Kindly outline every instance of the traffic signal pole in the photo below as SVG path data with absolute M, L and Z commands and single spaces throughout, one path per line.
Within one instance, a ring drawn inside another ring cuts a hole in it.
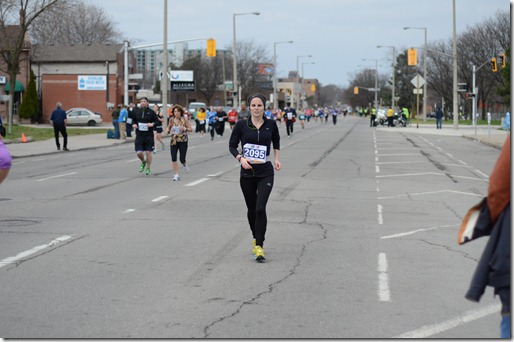
M 491 62 L 489 60 L 480 65 L 477 69 L 476 65 L 473 64 L 472 68 L 473 72 L 472 77 L 472 95 L 473 93 L 472 100 L 472 108 L 473 124 L 475 128 L 475 135 L 477 135 L 477 122 L 476 118 L 477 104 L 477 97 L 478 89 L 476 86 L 476 72 L 486 65 L 487 64 Z

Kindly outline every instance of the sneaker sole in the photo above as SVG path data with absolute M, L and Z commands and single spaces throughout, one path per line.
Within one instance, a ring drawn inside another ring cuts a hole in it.
M 259 256 L 255 257 L 255 259 L 256 261 L 261 262 L 265 260 L 265 257 L 263 256 Z

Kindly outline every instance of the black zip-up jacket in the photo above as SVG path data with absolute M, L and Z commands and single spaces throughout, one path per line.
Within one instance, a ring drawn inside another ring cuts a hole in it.
M 264 123 L 258 130 L 253 124 L 250 118 L 243 120 L 239 120 L 236 124 L 232 132 L 229 142 L 229 152 L 235 157 L 239 154 L 241 154 L 238 148 L 240 142 L 242 148 L 246 143 L 262 145 L 266 145 L 267 149 L 266 156 L 269 156 L 271 151 L 271 143 L 273 143 L 273 149 L 280 150 L 280 136 L 278 127 L 275 121 L 264 117 Z M 265 164 L 252 164 L 252 170 L 247 170 L 241 167 L 241 177 L 265 177 L 274 174 L 273 164 L 268 160 Z
M 158 119 L 157 115 L 151 108 L 145 107 L 147 108 L 135 108 L 132 112 L 130 116 L 133 120 L 133 124 L 144 123 L 154 123 L 154 126 L 148 128 L 148 131 L 141 131 L 136 127 L 136 135 L 141 136 L 153 136 L 154 132 L 154 128 L 155 127 L 162 124 Z

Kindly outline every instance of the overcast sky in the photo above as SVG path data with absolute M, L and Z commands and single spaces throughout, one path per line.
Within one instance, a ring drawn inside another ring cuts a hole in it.
M 375 67 L 375 62 L 361 60 L 391 58 L 392 48 L 377 48 L 376 45 L 395 46 L 397 52 L 408 47 L 422 46 L 424 42 L 424 29 L 402 30 L 405 26 L 426 28 L 428 42 L 451 39 L 453 30 L 453 0 L 235 0 L 168 0 L 168 41 L 206 37 L 217 39 L 217 49 L 231 49 L 233 42 L 233 13 L 261 12 L 259 16 L 251 15 L 236 16 L 236 30 L 237 40 L 253 40 L 256 45 L 262 45 L 267 49 L 272 63 L 274 42 L 294 41 L 294 44 L 277 44 L 277 75 L 284 78 L 290 70 L 296 70 L 298 57 L 312 54 L 312 58 L 300 57 L 299 71 L 302 72 L 302 63 L 306 63 L 303 68 L 306 78 L 317 78 L 323 85 L 332 84 L 347 86 L 351 75 L 363 67 Z M 163 43 L 163 19 L 164 0 L 84 0 L 104 9 L 126 38 L 137 40 L 138 44 Z M 474 25 L 494 16 L 498 10 L 510 10 L 509 0 L 455 0 L 457 34 Z M 388 72 L 391 62 L 382 61 L 379 72 Z M 205 47 L 206 42 L 189 42 L 189 48 Z

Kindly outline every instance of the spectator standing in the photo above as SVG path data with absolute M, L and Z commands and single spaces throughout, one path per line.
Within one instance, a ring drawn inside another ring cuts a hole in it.
M 128 114 L 127 107 L 126 105 L 123 105 L 121 111 L 120 109 L 120 114 L 118 120 L 119 129 L 120 133 L 120 139 L 125 140 L 126 140 L 127 135 L 126 128 L 126 122 L 128 118 Z
M 442 124 L 443 112 L 441 108 L 439 108 L 441 107 L 437 108 L 435 115 L 436 119 L 436 129 L 442 129 Z
M 133 130 L 132 124 L 133 122 L 132 115 L 134 111 L 134 107 L 135 107 L 134 103 L 130 103 L 128 109 L 127 108 L 128 114 L 128 115 L 126 127 L 126 131 L 127 137 L 132 137 L 132 128 Z
M 394 120 L 394 112 L 391 106 L 390 106 L 387 111 L 388 128 L 389 127 L 394 127 L 393 118 Z
M 52 122 L 54 130 L 54 134 L 56 142 L 57 150 L 60 150 L 59 133 L 63 136 L 63 151 L 70 151 L 67 147 L 68 137 L 66 127 L 67 123 L 67 119 L 66 112 L 62 108 L 62 103 L 57 101 L 57 107 L 52 113 L 50 119 Z
M 114 138 L 116 139 L 120 139 L 120 133 L 118 121 L 121 109 L 121 104 L 118 104 L 116 109 L 114 109 L 111 115 L 112 115 L 112 122 L 114 129 Z

